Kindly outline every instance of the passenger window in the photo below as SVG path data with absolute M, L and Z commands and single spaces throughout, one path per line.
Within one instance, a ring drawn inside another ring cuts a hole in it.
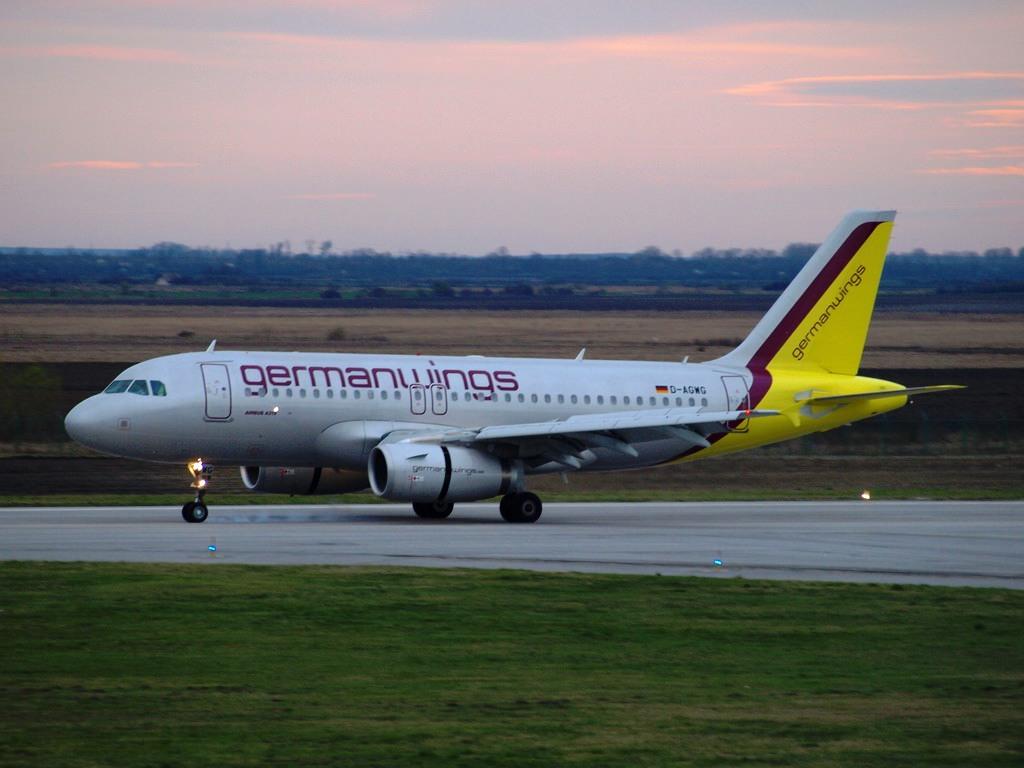
M 564 404 L 564 395 L 560 394 L 557 397 L 558 403 L 562 404 L 563 402 Z
M 690 397 L 688 403 L 690 407 L 691 405 L 691 407 L 695 405 L 695 399 L 692 397 Z
M 314 399 L 319 399 L 320 395 L 320 393 L 319 389 L 313 389 L 312 391 Z
M 148 396 L 149 394 L 149 389 L 145 380 L 135 380 L 130 386 L 127 391 L 132 394 Z
M 275 398 L 279 397 L 279 390 L 278 388 L 274 388 L 272 392 L 272 393 Z
M 588 406 L 591 402 L 591 398 L 589 395 L 585 395 L 587 396 L 584 396 L 584 404 L 588 404 Z
M 614 405 L 617 404 L 617 396 L 610 396 L 610 404 Z
M 572 404 L 577 404 L 578 400 L 577 396 L 574 394 L 572 394 L 570 400 Z
M 676 396 L 675 401 L 676 406 L 681 406 L 682 404 L 682 399 L 681 397 L 677 397 Z
M 334 395 L 333 389 L 332 391 L 328 389 L 326 395 L 328 399 L 333 399 Z
M 166 396 L 166 389 L 164 383 L 155 379 L 150 382 L 151 391 L 154 396 Z M 265 388 L 263 392 L 265 395 Z
M 602 404 L 604 403 L 604 398 L 602 395 L 598 395 L 597 398 L 597 404 L 601 405 Z
M 370 400 L 374 399 L 374 391 L 370 389 L 367 393 L 367 399 L 371 399 Z
M 517 395 L 518 402 L 523 403 L 525 400 L 525 396 L 522 392 Z
M 306 397 L 306 392 L 305 388 L 300 388 L 299 391 L 299 395 L 302 399 Z
M 285 391 L 286 396 L 290 398 L 290 397 L 294 396 L 291 388 L 287 388 Z
M 706 407 L 708 405 L 708 401 L 707 398 L 702 398 L 701 401 L 701 405 Z
M 132 383 L 131 380 L 115 380 L 103 391 L 106 393 L 121 393 L 126 391 Z
M 456 402 L 459 398 L 458 397 L 458 392 L 453 391 L 451 394 L 451 399 Z
M 511 402 L 511 395 L 507 393 L 506 393 L 504 397 L 506 402 Z
M 545 403 L 550 403 L 551 401 L 551 396 L 550 394 L 546 394 L 545 393 L 544 398 Z
M 656 405 L 656 398 L 652 396 L 652 397 L 649 398 L 649 405 L 652 406 Z
M 667 397 L 663 397 L 662 402 L 663 405 L 668 406 L 669 404 L 669 398 Z
M 630 404 L 630 397 L 628 396 L 624 396 L 623 398 L 623 402 L 626 406 Z
M 531 397 L 531 402 L 533 403 L 537 403 L 538 401 L 538 395 L 536 394 L 532 394 Z
M 342 389 L 339 394 L 341 399 L 347 399 L 347 391 L 346 389 Z
M 386 400 L 388 399 L 389 395 L 388 391 L 382 391 L 381 394 L 381 399 Z
M 360 399 L 361 394 L 361 390 L 356 389 L 353 393 L 353 399 Z

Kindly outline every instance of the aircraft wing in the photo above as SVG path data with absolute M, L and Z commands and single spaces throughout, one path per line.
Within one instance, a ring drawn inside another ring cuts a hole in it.
M 961 385 L 934 385 L 928 386 L 905 388 L 872 392 L 814 397 L 801 401 L 805 404 L 832 404 L 839 405 L 860 400 L 879 399 L 917 395 L 966 388 Z
M 654 409 L 580 415 L 540 422 L 489 426 L 476 429 L 455 429 L 442 432 L 408 432 L 392 435 L 390 439 L 411 442 L 427 442 L 482 447 L 488 444 L 515 445 L 519 456 L 535 466 L 549 462 L 553 462 L 577 470 L 594 459 L 593 448 L 603 448 L 636 458 L 638 454 L 631 441 L 672 438 L 687 446 L 706 447 L 711 445 L 706 436 L 728 430 L 728 424 L 754 418 L 777 415 L 779 411 L 763 409 L 701 412 L 693 409 Z

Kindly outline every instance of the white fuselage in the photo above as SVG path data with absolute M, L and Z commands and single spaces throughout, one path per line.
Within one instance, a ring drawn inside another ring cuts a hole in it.
M 434 426 L 471 428 L 561 420 L 576 415 L 622 411 L 684 409 L 723 411 L 743 407 L 752 376 L 747 370 L 705 364 L 505 358 L 224 351 L 161 356 L 126 369 L 118 380 L 163 381 L 167 394 L 100 393 L 83 402 L 68 416 L 68 429 L 88 436 L 83 442 L 105 453 L 153 461 L 184 462 L 199 456 L 210 463 L 248 465 L 327 466 L 364 470 L 367 452 L 386 433 Z M 650 466 L 677 458 L 685 447 L 659 429 L 653 429 L 634 444 L 637 456 L 597 449 L 587 470 Z M 534 467 L 533 472 L 555 471 L 563 468 L 556 464 Z

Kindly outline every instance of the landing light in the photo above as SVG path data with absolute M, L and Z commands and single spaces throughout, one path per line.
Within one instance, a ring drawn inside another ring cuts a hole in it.
M 193 475 L 201 474 L 204 468 L 204 464 L 201 458 L 191 462 L 187 465 L 189 470 Z
M 871 500 L 871 494 L 869 490 L 865 489 L 860 495 L 860 498 L 866 501 Z
M 272 413 L 278 413 L 280 409 L 278 405 L 277 407 L 276 405 L 271 409 L 272 411 Z

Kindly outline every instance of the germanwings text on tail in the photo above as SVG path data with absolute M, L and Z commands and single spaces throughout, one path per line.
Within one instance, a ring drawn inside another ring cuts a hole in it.
M 956 388 L 950 385 L 907 388 L 893 382 L 857 376 L 895 215 L 892 211 L 858 211 L 845 216 L 743 342 L 726 356 L 705 363 L 680 363 L 552 359 L 297 353 L 216 350 L 159 357 L 127 368 L 107 389 L 77 405 L 65 418 L 70 437 L 98 451 L 129 458 L 185 464 L 193 476 L 194 497 L 181 508 L 186 522 L 201 523 L 209 516 L 205 499 L 214 465 L 238 465 L 246 487 L 254 491 L 301 494 L 354 492 L 370 488 L 379 497 L 409 503 L 420 518 L 446 518 L 456 503 L 500 496 L 500 515 L 509 522 L 534 522 L 541 516 L 541 499 L 526 490 L 529 476 L 555 472 L 627 470 L 736 452 L 838 427 L 904 406 L 911 395 Z

